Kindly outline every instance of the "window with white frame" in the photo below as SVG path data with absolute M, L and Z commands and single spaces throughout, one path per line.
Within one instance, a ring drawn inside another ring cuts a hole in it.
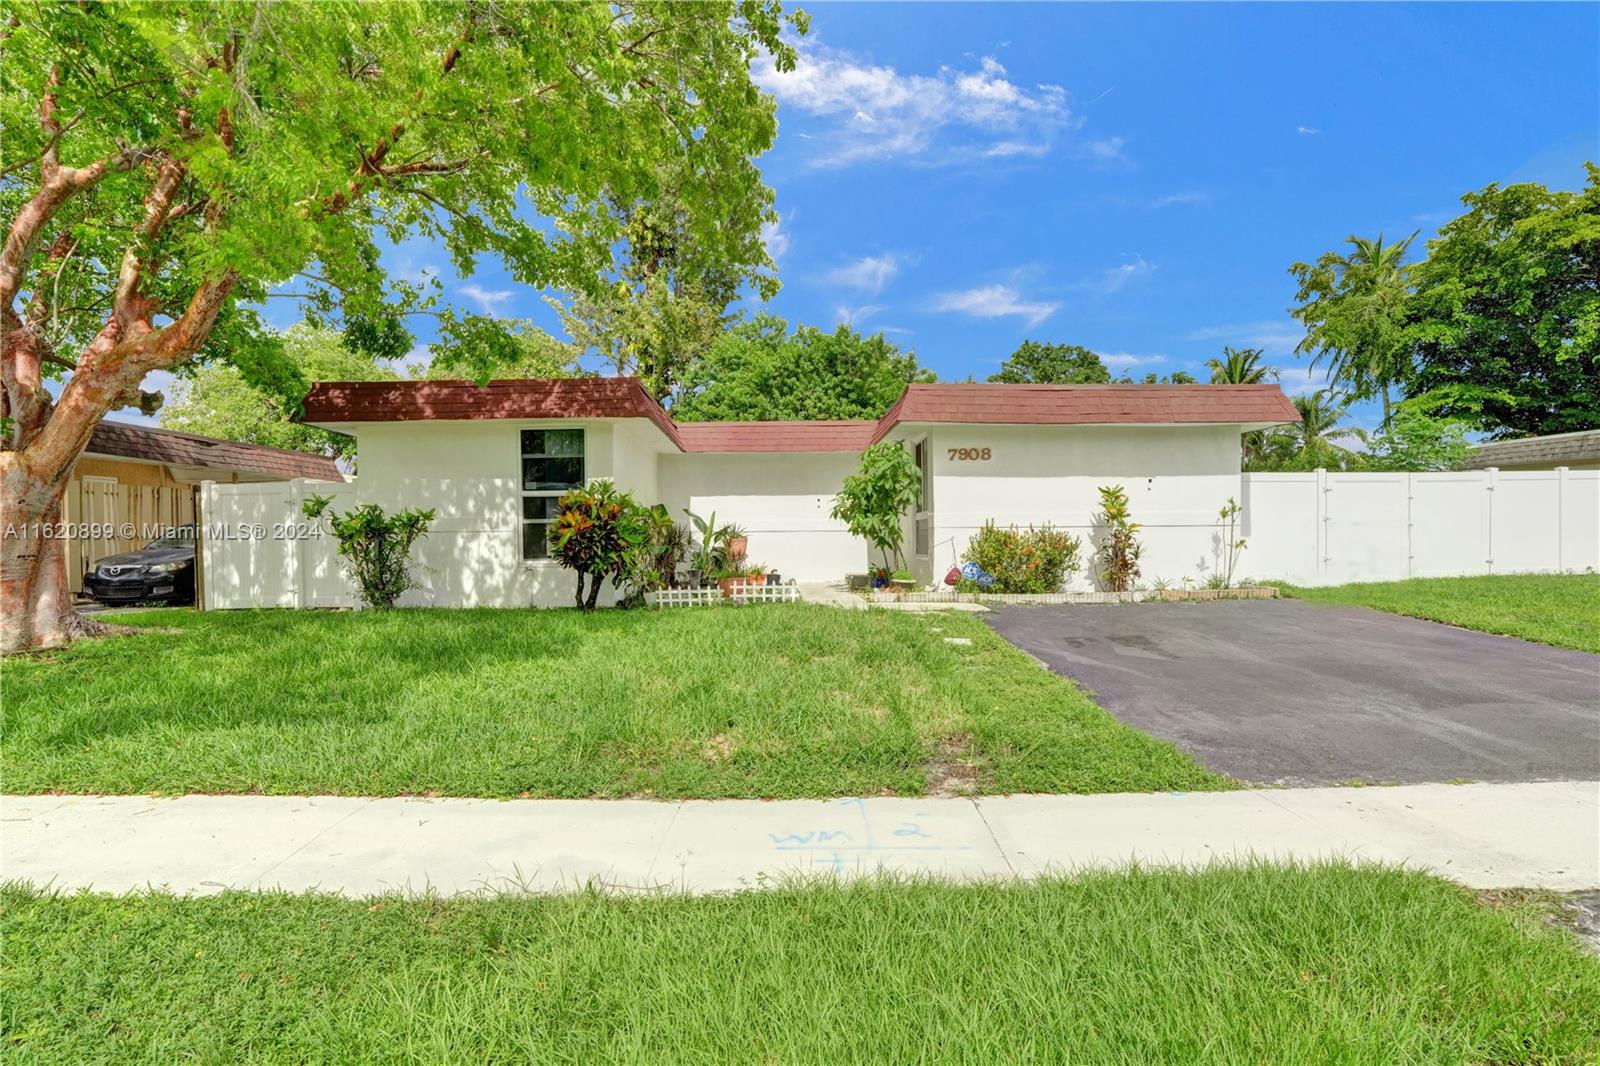
M 549 557 L 548 537 L 550 524 L 557 518 L 559 497 L 568 490 L 583 485 L 585 481 L 585 439 L 583 429 L 530 429 L 520 431 L 522 526 L 522 555 L 525 560 L 541 560 Z
M 931 448 L 928 438 L 924 437 L 914 444 L 914 458 L 921 477 L 921 500 L 917 507 L 914 518 L 913 553 L 919 557 L 926 557 L 930 554 L 932 506 Z

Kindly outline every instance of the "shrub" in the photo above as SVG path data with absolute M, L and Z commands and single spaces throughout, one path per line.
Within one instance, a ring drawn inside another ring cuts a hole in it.
M 410 552 L 416 540 L 424 537 L 435 515 L 435 510 L 405 509 L 391 516 L 376 504 L 362 504 L 341 515 L 331 510 L 332 496 L 313 496 L 302 503 L 307 518 L 325 522 L 337 543 L 337 551 L 362 603 L 371 608 L 391 609 L 402 594 L 417 585 L 410 568 Z
M 657 504 L 648 508 L 640 507 L 637 516 L 645 535 L 638 544 L 627 550 L 623 566 L 613 577 L 614 584 L 621 590 L 626 585 L 626 591 L 619 597 L 618 605 L 624 607 L 638 606 L 646 593 L 668 587 L 672 582 L 687 547 L 688 533 L 684 527 L 674 522 L 664 505 Z
M 1041 527 L 1030 526 L 1024 533 L 1014 526 L 1001 530 L 991 519 L 971 539 L 964 558 L 997 579 L 989 591 L 1008 593 L 1050 593 L 1060 591 L 1067 575 L 1080 569 L 1080 540 L 1047 524 Z
M 550 528 L 551 555 L 564 567 L 575 570 L 578 575 L 576 603 L 581 610 L 594 610 L 604 577 L 621 578 L 631 565 L 639 565 L 637 553 L 650 544 L 652 513 L 637 504 L 630 494 L 617 490 L 611 481 L 602 479 L 569 491 L 560 498 L 558 515 Z
M 866 540 L 881 552 L 886 563 L 892 563 L 896 570 L 906 568 L 901 549 L 903 536 L 902 519 L 907 509 L 915 507 L 921 501 L 921 474 L 910 452 L 899 441 L 883 441 L 863 451 L 859 470 L 845 479 L 831 513 L 834 519 L 844 521 L 852 534 Z
M 1101 582 L 1106 590 L 1117 592 L 1129 591 L 1140 574 L 1138 562 L 1141 551 L 1136 535 L 1139 525 L 1131 520 L 1128 497 L 1125 490 L 1119 486 L 1103 486 L 1098 489 L 1101 500 L 1101 509 L 1094 522 L 1105 530 L 1097 551 Z

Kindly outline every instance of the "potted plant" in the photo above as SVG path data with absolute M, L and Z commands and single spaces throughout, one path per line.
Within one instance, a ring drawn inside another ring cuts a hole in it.
M 746 555 L 748 546 L 748 535 L 744 528 L 736 524 L 728 524 L 717 531 L 717 536 L 730 559 L 741 559 Z
M 702 579 L 713 578 L 717 570 L 726 564 L 726 555 L 721 545 L 720 532 L 716 524 L 714 511 L 709 518 L 703 519 L 686 508 L 684 513 L 689 516 L 699 536 L 698 540 L 690 556 L 693 571 L 697 571 Z
M 766 583 L 766 574 L 764 569 L 758 566 L 752 566 L 741 564 L 731 565 L 718 576 L 717 583 L 724 596 L 735 597 L 739 587 L 760 586 Z
M 770 586 L 776 586 L 781 584 L 781 576 L 777 570 L 770 570 L 766 575 L 766 584 Z
M 913 591 L 917 585 L 915 578 L 908 570 L 902 569 L 894 571 L 889 580 L 889 587 L 893 590 L 898 592 Z

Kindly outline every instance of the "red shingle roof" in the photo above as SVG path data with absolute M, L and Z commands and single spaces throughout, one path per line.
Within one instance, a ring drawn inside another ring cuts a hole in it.
M 877 423 L 869 420 L 847 420 L 843 421 L 779 421 L 679 423 L 678 428 L 684 451 L 702 453 L 802 452 L 861 452 L 870 443 Z
M 102 421 L 94 430 L 86 450 L 90 454 L 210 468 L 227 471 L 276 475 L 285 478 L 302 478 L 338 481 L 344 480 L 331 458 L 299 452 L 213 438 L 199 435 L 120 422 Z
M 314 385 L 304 404 L 303 421 L 326 424 L 419 420 L 648 418 L 684 452 L 724 453 L 860 451 L 900 423 L 1047 424 L 1277 424 L 1299 421 L 1298 411 L 1277 385 L 1082 385 L 912 384 L 878 422 L 856 421 L 674 423 L 636 378 L 612 378 L 492 381 L 484 387 L 463 381 L 324 382 Z
M 311 423 L 337 423 L 422 420 L 648 418 L 677 444 L 678 429 L 635 377 L 597 377 L 593 378 L 496 380 L 482 386 L 466 381 L 323 382 L 315 383 L 304 401 L 303 421 Z
M 1283 423 L 1300 421 L 1298 411 L 1278 385 L 1064 385 L 964 384 L 911 384 L 880 421 L 872 440 L 882 440 L 897 423 L 1043 424 L 1130 424 Z

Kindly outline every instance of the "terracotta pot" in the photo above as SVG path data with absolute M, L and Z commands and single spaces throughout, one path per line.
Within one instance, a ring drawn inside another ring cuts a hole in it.
M 738 537 L 729 539 L 725 545 L 727 554 L 733 558 L 742 558 L 747 554 L 748 541 L 748 537 Z
M 736 595 L 738 586 L 754 587 L 764 585 L 766 580 L 765 574 L 746 577 L 726 577 L 718 580 L 718 585 L 724 596 L 731 596 Z

